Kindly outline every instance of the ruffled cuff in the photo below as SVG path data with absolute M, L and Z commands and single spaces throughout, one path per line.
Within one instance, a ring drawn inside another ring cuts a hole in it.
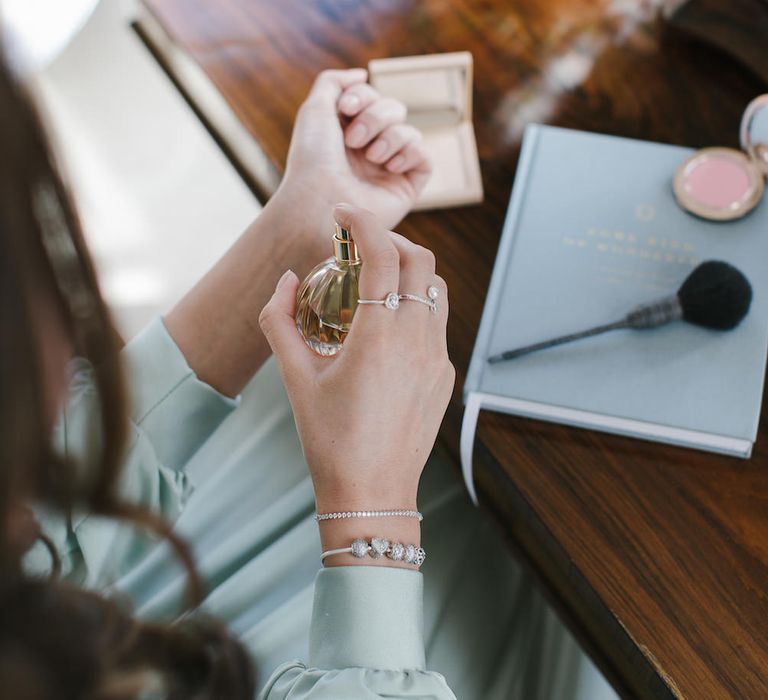
M 400 700 L 456 700 L 456 697 L 447 684 L 444 677 L 438 673 L 416 670 L 404 671 L 378 670 L 363 668 L 348 668 L 336 670 L 324 670 L 308 668 L 297 661 L 282 666 L 274 673 L 258 696 L 258 700 Z
M 321 669 L 339 669 L 353 667 L 394 670 L 423 670 L 425 666 L 423 631 L 423 579 L 420 572 L 397 568 L 362 566 L 324 568 L 320 571 L 316 579 L 314 605 L 310 633 L 310 666 Z
M 183 466 L 239 403 L 239 399 L 228 398 L 198 379 L 164 325 L 162 319 L 157 318 L 127 344 L 122 353 L 129 379 L 129 413 L 133 421 L 147 434 L 161 463 L 172 470 Z

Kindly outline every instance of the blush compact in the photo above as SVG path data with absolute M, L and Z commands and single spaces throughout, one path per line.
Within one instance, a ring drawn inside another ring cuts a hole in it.
M 726 221 L 740 218 L 753 210 L 762 199 L 768 174 L 768 143 L 756 142 L 754 128 L 758 114 L 768 115 L 768 94 L 755 98 L 747 107 L 742 118 L 740 130 L 741 150 L 721 147 L 707 148 L 698 151 L 684 161 L 676 171 L 673 186 L 675 196 L 681 207 L 693 214 L 709 220 Z

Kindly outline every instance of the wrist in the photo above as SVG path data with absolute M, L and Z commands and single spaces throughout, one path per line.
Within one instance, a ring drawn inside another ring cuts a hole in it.
M 355 540 L 361 538 L 368 541 L 376 537 L 419 547 L 421 542 L 421 523 L 417 517 L 392 516 L 355 517 L 320 521 L 318 524 L 323 551 L 347 547 Z M 347 482 L 331 489 L 327 483 L 316 489 L 316 506 L 318 514 L 359 511 L 406 510 L 417 511 L 417 485 L 394 489 L 386 479 L 381 486 L 363 488 L 359 484 L 352 490 Z M 412 565 L 394 561 L 386 556 L 376 559 L 369 557 L 357 558 L 350 554 L 340 554 L 327 558 L 324 566 L 393 566 L 413 569 Z
M 331 253 L 330 237 L 333 233 L 333 209 L 339 200 L 323 188 L 295 178 L 286 178 L 266 205 L 261 216 L 269 219 L 270 224 L 288 232 L 290 236 L 297 244 L 297 248 L 307 260 L 308 269 L 328 257 Z
M 417 510 L 417 491 L 418 485 L 404 485 L 396 489 L 386 480 L 382 484 L 365 488 L 357 485 L 353 489 L 347 483 L 334 487 L 324 483 L 323 485 L 315 484 L 316 509 L 318 513 L 344 512 L 353 511 L 408 510 Z

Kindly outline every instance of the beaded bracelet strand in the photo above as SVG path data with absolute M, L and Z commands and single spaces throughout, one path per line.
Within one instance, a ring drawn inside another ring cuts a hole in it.
M 418 570 L 427 558 L 425 550 L 412 544 L 392 543 L 385 538 L 373 537 L 369 543 L 363 539 L 355 539 L 350 547 L 335 549 L 326 551 L 321 554 L 321 562 L 324 562 L 327 557 L 339 554 L 351 554 L 357 558 L 363 558 L 369 554 L 374 560 L 385 556 L 394 561 L 401 561 L 405 563 L 414 565 Z

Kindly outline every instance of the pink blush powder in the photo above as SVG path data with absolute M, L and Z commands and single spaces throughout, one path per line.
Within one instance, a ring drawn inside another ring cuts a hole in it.
M 724 154 L 706 154 L 694 159 L 685 170 L 684 189 L 691 197 L 707 207 L 718 209 L 732 209 L 745 200 L 752 192 L 754 187 L 748 166 L 739 159 L 730 157 Z

